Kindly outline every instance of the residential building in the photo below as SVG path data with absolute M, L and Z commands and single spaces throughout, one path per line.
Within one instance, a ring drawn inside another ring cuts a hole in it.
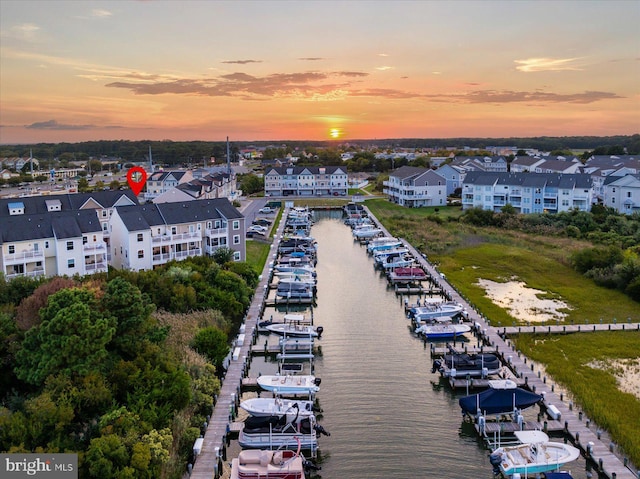
M 611 175 L 605 178 L 603 188 L 603 202 L 604 206 L 610 207 L 623 214 L 630 214 L 640 212 L 640 174 L 627 174 L 623 176 L 615 176 Z
M 233 207 L 227 198 L 209 200 L 195 200 L 187 202 L 137 205 L 117 208 L 110 220 L 111 244 L 111 263 L 114 267 L 135 270 L 147 270 L 172 260 L 180 260 L 192 256 L 211 255 L 220 247 L 228 247 L 234 251 L 234 261 L 244 261 L 246 257 L 245 236 L 245 220 L 241 213 Z
M 454 194 L 455 190 L 462 187 L 462 183 L 466 174 L 466 170 L 458 166 L 450 164 L 445 164 L 435 170 L 438 174 L 446 179 L 446 186 L 447 184 L 446 192 L 447 196 Z
M 438 174 L 436 171 L 428 169 L 408 166 L 404 166 L 391 172 L 388 180 L 383 182 L 384 188 L 383 192 L 388 195 L 390 201 L 403 206 L 411 207 L 438 206 L 447 204 L 447 182 L 446 178 Z
M 180 184 L 188 182 L 192 180 L 194 175 L 189 171 L 160 171 L 152 173 L 147 179 L 146 184 L 146 190 L 144 194 L 144 199 L 149 201 L 171 189 L 176 187 Z
M 107 248 L 103 236 L 103 231 L 95 210 L 62 211 L 58 209 L 32 214 L 25 214 L 24 204 L 17 200 L 6 205 L 10 214 L 0 217 L 0 270 L 7 279 L 24 276 L 84 275 L 107 271 Z
M 346 168 L 338 166 L 328 166 L 324 167 L 272 167 L 265 170 L 264 181 L 265 196 L 320 196 L 325 195 L 346 196 L 348 189 L 348 177 Z
M 512 161 L 509 168 L 510 172 L 515 173 L 535 171 L 536 167 L 541 164 L 544 163 L 545 159 L 535 156 L 516 156 Z
M 508 172 L 508 163 L 505 157 L 499 156 L 458 156 L 451 163 L 456 166 L 461 167 L 468 171 L 502 172 Z
M 464 180 L 462 191 L 462 201 L 463 209 L 476 208 L 481 208 L 486 210 L 499 211 L 507 204 L 511 205 L 519 212 L 524 214 L 533 213 L 555 213 L 577 209 L 583 211 L 589 211 L 593 201 L 593 192 L 591 176 L 583 174 L 514 173 L 489 173 L 477 172 L 468 172 Z

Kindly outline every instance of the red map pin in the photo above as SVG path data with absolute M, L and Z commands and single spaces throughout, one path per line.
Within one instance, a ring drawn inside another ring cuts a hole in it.
M 128 170 L 127 175 L 127 181 L 131 189 L 137 197 L 144 187 L 147 179 L 147 174 L 145 170 L 141 167 L 133 167 Z

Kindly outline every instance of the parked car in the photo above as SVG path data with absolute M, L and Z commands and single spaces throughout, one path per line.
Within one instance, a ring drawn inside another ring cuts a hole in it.
M 274 210 L 270 207 L 266 206 L 264 207 L 259 209 L 258 212 L 262 214 L 270 214 L 274 212 Z
M 247 230 L 247 232 L 257 233 L 260 234 L 264 234 L 267 232 L 267 228 L 263 226 L 257 225 L 251 225 Z
M 265 218 L 256 218 L 252 223 L 253 225 L 257 225 L 267 227 L 271 225 L 272 221 L 269 220 Z

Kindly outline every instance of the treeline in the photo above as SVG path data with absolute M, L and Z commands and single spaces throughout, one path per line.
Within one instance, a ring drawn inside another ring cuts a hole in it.
M 351 140 L 347 142 L 325 141 L 284 141 L 230 142 L 230 161 L 236 161 L 239 157 L 240 150 L 251 147 L 268 148 L 276 157 L 283 158 L 288 152 L 296 156 L 303 151 L 310 152 L 327 150 L 354 151 L 372 149 L 415 148 L 428 148 L 443 149 L 453 147 L 462 150 L 467 146 L 480 151 L 492 146 L 515 146 L 520 149 L 534 148 L 543 151 L 569 151 L 579 149 L 592 150 L 597 154 L 608 154 L 608 152 L 635 154 L 640 154 L 640 134 L 601 137 L 587 136 L 561 137 L 498 138 L 451 138 L 439 139 L 421 138 L 366 140 Z M 216 162 L 226 162 L 226 142 L 195 141 L 177 142 L 168 140 L 158 141 L 101 140 L 75 143 L 43 143 L 27 145 L 8 145 L 0 146 L 0 158 L 17 157 L 27 157 L 32 153 L 35 158 L 50 161 L 61 158 L 68 160 L 86 161 L 91 157 L 109 157 L 121 159 L 126 162 L 138 162 L 147 161 L 150 147 L 154 162 L 170 165 L 186 164 L 203 164 L 212 157 L 216 157 Z
M 258 275 L 244 264 L 228 262 L 223 250 L 215 259 L 201 257 L 170 263 L 152 271 L 136 273 L 112 270 L 108 274 L 79 278 L 58 277 L 47 279 L 17 278 L 8 282 L 0 277 L 0 364 L 4 372 L 0 377 L 0 452 L 78 452 L 80 477 L 111 478 L 181 478 L 191 458 L 193 443 L 200 435 L 220 388 L 220 368 L 229 351 L 228 338 L 237 332 Z
M 615 210 L 595 204 L 590 212 L 573 210 L 556 214 L 517 214 L 511 205 L 506 205 L 500 213 L 476 208 L 466 210 L 460 220 L 477 226 L 488 226 L 545 235 L 565 236 L 589 241 L 596 246 L 575 252 L 569 257 L 572 267 L 602 286 L 622 291 L 634 300 L 640 302 L 640 214 L 636 213 L 630 216 L 619 214 Z

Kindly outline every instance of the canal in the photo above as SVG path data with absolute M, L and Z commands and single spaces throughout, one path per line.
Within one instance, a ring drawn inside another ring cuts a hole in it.
M 432 371 L 428 346 L 409 331 L 401 300 L 387 285 L 387 281 L 374 267 L 365 247 L 353 241 L 351 231 L 335 213 L 316 212 L 316 223 L 311 230 L 318 243 L 318 288 L 317 303 L 313 310 L 314 324 L 323 326 L 324 332 L 319 343 L 322 353 L 315 359 L 315 374 L 323 380 L 317 398 L 323 410 L 320 423 L 331 433 L 330 437 L 321 437 L 319 459 L 322 469 L 314 476 L 326 479 L 390 479 L 427 478 L 450 479 L 488 479 L 493 477 L 487 450 L 477 437 L 472 425 L 463 421 L 457 399 L 465 392 L 455 393 Z M 275 373 L 278 363 L 258 357 L 251 362 L 249 377 Z M 583 458 L 568 467 L 577 479 L 588 479 Z M 228 449 L 229 462 L 240 450 L 233 442 Z M 268 307 L 264 315 L 282 316 L 282 312 Z M 266 337 L 261 335 L 257 341 L 264 342 Z

